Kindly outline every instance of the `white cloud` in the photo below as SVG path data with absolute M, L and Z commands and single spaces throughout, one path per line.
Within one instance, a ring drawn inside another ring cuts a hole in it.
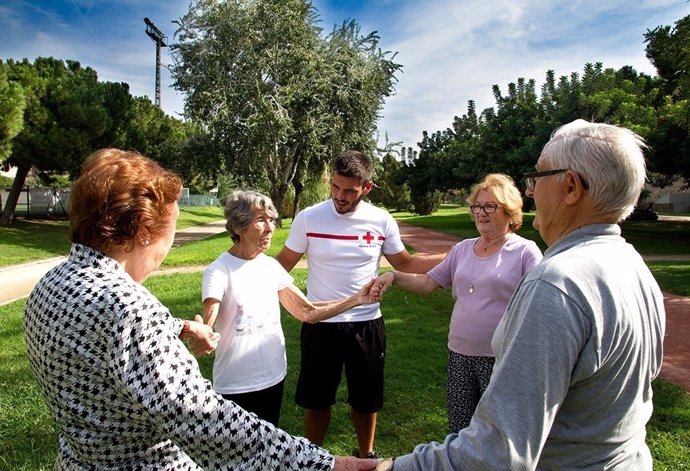
M 394 60 L 405 65 L 397 86 L 397 94 L 387 100 L 379 126 L 381 137 L 387 131 L 391 140 L 413 145 L 421 139 L 422 131 L 435 132 L 451 125 L 453 117 L 466 113 L 468 99 L 476 100 L 478 111 L 494 104 L 491 87 L 496 83 L 505 94 L 507 85 L 520 77 L 535 79 L 538 88 L 543 83 L 546 71 L 553 68 L 557 76 L 581 72 L 585 63 L 601 61 L 607 67 L 633 66 L 637 71 L 654 74 L 654 69 L 644 55 L 644 32 L 659 25 L 670 25 L 688 13 L 688 3 L 677 0 L 398 0 L 356 1 L 314 0 L 326 32 L 347 18 L 354 18 L 361 26 L 363 35 L 375 30 L 381 35 L 381 49 L 399 52 Z M 189 1 L 144 2 L 137 0 L 57 0 L 50 2 L 15 0 L 0 6 L 0 42 L 3 46 L 3 59 L 45 56 L 77 60 L 97 71 L 101 80 L 129 83 L 132 94 L 154 97 L 155 47 L 144 31 L 143 17 L 148 17 L 173 40 L 175 26 L 169 23 L 187 12 Z M 165 67 L 162 71 L 162 103 L 164 111 L 174 114 L 183 110 L 182 96 L 170 88 L 172 81 Z M 163 49 L 163 64 L 171 62 L 168 51 Z
M 429 2 L 422 7 L 418 4 L 408 3 L 386 24 L 385 29 L 373 27 L 368 17 L 364 24 L 380 31 L 384 48 L 400 52 L 396 58 L 404 67 L 397 88 L 397 95 L 387 100 L 379 126 L 382 137 L 387 131 L 391 141 L 404 141 L 406 145 L 413 145 L 421 139 L 423 129 L 431 133 L 449 127 L 454 116 L 466 113 L 468 100 L 475 100 L 478 111 L 493 105 L 492 85 L 497 84 L 504 94 L 507 90 L 507 84 L 520 78 L 535 79 L 538 92 L 548 70 L 553 69 L 557 76 L 581 73 L 586 62 L 602 62 L 605 67 L 617 68 L 629 64 L 639 72 L 654 74 L 654 69 L 644 55 L 643 33 L 659 24 L 670 24 L 681 17 L 680 7 L 661 9 L 672 5 L 661 1 L 631 2 L 622 0 L 602 2 L 580 1 L 571 2 L 538 0 L 517 2 L 508 0 L 471 2 L 448 0 L 443 2 Z

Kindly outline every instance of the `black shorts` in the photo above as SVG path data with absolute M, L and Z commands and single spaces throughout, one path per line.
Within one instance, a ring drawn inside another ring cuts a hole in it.
M 303 408 L 316 410 L 329 407 L 334 404 L 344 364 L 348 390 L 348 402 L 355 411 L 364 414 L 373 414 L 383 407 L 384 366 L 386 345 L 385 330 L 383 317 L 369 321 L 338 323 L 323 322 L 314 324 L 303 323 L 301 334 L 301 365 L 296 394 L 296 403 Z
M 230 394 L 221 394 L 224 399 L 231 400 L 247 411 L 255 413 L 258 417 L 271 423 L 278 428 L 283 395 L 284 379 L 280 382 L 265 389 L 246 393 Z

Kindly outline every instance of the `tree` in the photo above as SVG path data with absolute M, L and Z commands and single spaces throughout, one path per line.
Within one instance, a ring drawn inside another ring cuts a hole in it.
M 628 127 L 644 137 L 653 135 L 656 117 L 654 106 L 659 88 L 659 80 L 644 74 L 638 74 L 632 67 L 626 66 L 618 70 L 603 67 L 601 63 L 585 65 L 582 77 L 576 73 L 556 79 L 553 71 L 547 71 L 545 81 L 541 88 L 541 96 L 537 95 L 535 81 L 522 78 L 508 85 L 507 94 L 503 94 L 498 86 L 494 84 L 495 107 L 485 109 L 478 117 L 473 100 L 468 102 L 467 114 L 453 120 L 452 127 L 430 134 L 424 130 L 418 158 L 408 161 L 406 179 L 414 199 L 427 211 L 434 206 L 436 195 L 432 192 L 467 188 L 488 173 L 500 172 L 511 176 L 517 184 L 524 173 L 532 169 L 544 145 L 555 128 L 578 118 L 611 123 Z M 677 107 L 668 113 L 682 113 L 684 109 Z
M 121 84 L 112 84 L 105 87 L 97 81 L 97 73 L 91 68 L 82 68 L 79 62 L 58 60 L 53 58 L 37 58 L 33 64 L 26 59 L 21 62 L 7 61 L 9 82 L 18 83 L 24 90 L 26 102 L 23 119 L 24 125 L 21 131 L 14 139 L 12 153 L 5 163 L 17 167 L 17 173 L 0 220 L 1 225 L 11 224 L 18 198 L 29 170 L 34 166 L 41 172 L 69 172 L 73 175 L 78 174 L 83 159 L 97 148 L 113 145 L 112 139 L 118 134 L 112 128 L 122 121 L 111 117 L 127 114 L 125 110 L 106 109 L 106 104 L 113 106 L 126 106 L 128 93 L 127 85 Z
M 23 89 L 18 83 L 9 81 L 7 72 L 8 66 L 0 61 L 0 164 L 12 153 L 12 141 L 23 127 L 23 114 L 26 103 Z
M 653 151 L 650 168 L 655 171 L 665 175 L 667 183 L 675 176 L 680 176 L 685 181 L 686 185 L 690 185 L 690 16 L 686 16 L 676 22 L 674 27 L 662 26 L 647 31 L 645 35 L 646 47 L 646 55 L 655 66 L 662 81 L 662 92 L 657 94 L 657 123 L 648 139 Z
M 403 164 L 396 158 L 394 151 L 390 150 L 383 155 L 380 164 L 380 170 L 375 180 L 375 185 L 368 197 L 374 204 L 381 204 L 387 208 L 399 211 L 406 211 L 412 208 L 410 190 L 403 177 Z
M 210 147 L 215 155 L 208 163 L 209 167 L 224 168 L 248 187 L 262 181 L 270 182 L 270 194 L 277 207 L 281 207 L 290 185 L 294 185 L 297 206 L 307 173 L 319 173 L 333 157 L 346 148 L 373 150 L 372 133 L 384 98 L 393 92 L 394 73 L 401 67 L 378 48 L 378 37 L 373 33 L 362 37 L 355 21 L 346 22 L 325 38 L 321 37 L 314 8 L 306 0 L 268 0 L 221 2 L 210 0 L 196 0 L 179 22 L 178 43 L 170 45 L 177 62 L 171 69 L 175 87 L 185 93 L 185 115 L 208 131 Z
M 645 51 L 647 57 L 655 67 L 659 75 L 664 80 L 664 95 L 670 95 L 675 99 L 684 99 L 690 96 L 690 49 L 690 15 L 675 22 L 675 26 L 659 26 L 646 32 L 644 36 L 647 44 Z

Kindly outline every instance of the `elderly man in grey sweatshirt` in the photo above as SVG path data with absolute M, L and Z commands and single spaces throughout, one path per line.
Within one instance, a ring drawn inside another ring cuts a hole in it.
M 665 317 L 662 293 L 639 254 L 622 237 L 618 223 L 629 215 L 637 201 L 645 179 L 644 143 L 636 134 L 624 128 L 578 120 L 557 129 L 542 151 L 534 173 L 526 174 L 527 196 L 534 198 L 537 209 L 534 226 L 549 246 L 542 261 L 526 274 L 518 286 L 491 343 L 497 359 L 493 375 L 468 428 L 447 437 L 444 442 L 418 445 L 411 454 L 394 459 L 393 471 L 444 470 L 652 470 L 652 459 L 645 441 L 645 426 L 652 413 L 652 381 L 661 370 Z

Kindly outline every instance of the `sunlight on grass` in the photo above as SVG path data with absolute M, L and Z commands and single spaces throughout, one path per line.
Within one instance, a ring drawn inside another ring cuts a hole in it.
M 47 221 L 26 219 L 16 221 L 10 226 L 0 226 L 0 267 L 4 267 L 24 263 L 31 261 L 66 255 L 69 251 L 70 243 L 68 236 L 69 230 L 69 221 Z
M 222 233 L 202 240 L 187 243 L 181 246 L 172 248 L 161 265 L 162 269 L 169 268 L 187 266 L 205 266 L 211 263 L 222 253 L 226 251 L 232 246 L 232 241 L 226 231 Z M 276 255 L 283 247 L 288 235 L 291 219 L 283 219 L 283 228 L 276 228 L 272 238 L 271 247 L 265 252 L 271 256 Z
M 680 262 L 649 262 L 647 263 L 655 278 L 663 290 L 681 296 L 690 296 L 690 261 Z
M 202 207 L 180 207 L 180 213 L 176 225 L 176 229 L 179 230 L 195 226 L 202 225 L 224 219 L 223 208 L 220 206 L 204 206 Z

